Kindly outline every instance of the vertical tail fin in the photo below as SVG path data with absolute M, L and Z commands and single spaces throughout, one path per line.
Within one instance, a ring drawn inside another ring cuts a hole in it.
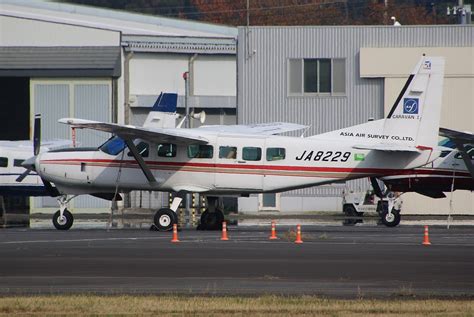
M 161 93 L 158 97 L 156 101 L 148 115 L 143 126 L 143 127 L 154 128 L 175 128 L 177 115 L 176 113 L 177 107 L 177 93 Z
M 415 151 L 436 148 L 438 140 L 444 73 L 444 58 L 423 56 L 414 69 L 400 93 L 387 117 L 383 119 L 369 122 L 350 127 L 310 137 L 349 141 L 355 143 L 354 147 L 364 149 L 381 149 L 403 151 Z
M 395 102 L 384 123 L 383 134 L 393 136 L 405 136 L 402 138 L 392 138 L 391 142 L 416 147 L 435 148 L 438 141 L 438 134 L 441 110 L 443 84 L 444 76 L 444 58 L 440 57 L 431 57 L 423 56 L 420 60 L 411 74 Z

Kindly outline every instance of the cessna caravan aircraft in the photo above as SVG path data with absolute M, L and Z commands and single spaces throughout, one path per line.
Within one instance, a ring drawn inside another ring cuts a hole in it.
M 408 169 L 416 168 L 436 160 L 440 153 L 437 146 L 444 73 L 444 58 L 423 56 L 415 67 L 386 118 L 318 135 L 306 137 L 291 137 L 278 135 L 284 132 L 300 130 L 307 127 L 301 125 L 285 123 L 269 123 L 250 125 L 220 126 L 204 126 L 192 129 L 169 128 L 169 122 L 176 119 L 175 114 L 159 107 L 154 108 L 142 127 L 70 118 L 65 118 L 58 121 L 73 127 L 89 129 L 113 133 L 113 137 L 96 149 L 81 149 L 53 151 L 37 154 L 24 163 L 25 167 L 38 173 L 45 183 L 52 183 L 56 186 L 60 208 L 52 218 L 56 229 L 69 229 L 73 223 L 73 216 L 67 209 L 67 203 L 75 195 L 90 194 L 115 200 L 117 193 L 135 190 L 168 191 L 177 193 L 198 192 L 207 196 L 209 208 L 202 214 L 201 224 L 206 227 L 222 221 L 223 213 L 216 205 L 215 195 L 246 195 L 254 193 L 278 192 L 366 177 L 380 177 L 384 175 L 397 175 Z M 177 219 L 176 210 L 182 198 L 176 197 L 169 208 L 162 208 L 156 212 L 154 220 L 159 230 L 170 230 Z M 389 206 L 382 216 L 382 221 L 388 225 L 399 222 L 400 214 L 393 211 L 389 201 Z

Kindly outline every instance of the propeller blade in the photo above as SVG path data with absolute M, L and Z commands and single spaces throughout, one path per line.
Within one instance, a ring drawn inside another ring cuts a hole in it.
M 33 145 L 34 151 L 34 155 L 37 156 L 38 155 L 40 151 L 41 139 L 41 114 L 36 114 L 35 117 L 34 126 Z
M 35 168 L 35 164 L 36 156 L 33 156 L 24 161 L 21 165 L 27 170 L 21 174 L 16 180 L 18 182 L 22 182 L 31 172 L 36 170 Z
M 24 172 L 16 178 L 16 182 L 21 182 L 29 175 L 32 170 L 30 169 L 26 169 L 26 171 Z

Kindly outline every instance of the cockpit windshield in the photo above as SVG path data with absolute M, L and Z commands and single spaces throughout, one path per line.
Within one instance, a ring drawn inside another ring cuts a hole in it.
M 110 155 L 116 155 L 123 151 L 126 146 L 124 140 L 117 136 L 114 136 L 111 138 L 99 147 L 100 150 Z

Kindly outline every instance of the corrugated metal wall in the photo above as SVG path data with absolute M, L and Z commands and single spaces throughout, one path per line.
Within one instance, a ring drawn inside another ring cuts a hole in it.
M 404 26 L 400 27 L 386 26 L 334 26 L 308 27 L 240 27 L 238 41 L 238 122 L 244 124 L 260 122 L 285 121 L 311 125 L 306 135 L 317 134 L 365 122 L 370 117 L 377 119 L 382 118 L 384 103 L 383 88 L 384 83 L 382 78 L 363 79 L 359 74 L 359 52 L 361 47 L 401 47 L 472 46 L 474 37 L 473 26 Z M 346 58 L 346 96 L 288 96 L 287 78 L 289 58 Z M 342 186 L 323 186 L 285 193 L 281 196 L 295 195 L 302 196 L 339 196 Z M 348 183 L 351 188 L 367 187 L 367 181 L 361 180 Z

